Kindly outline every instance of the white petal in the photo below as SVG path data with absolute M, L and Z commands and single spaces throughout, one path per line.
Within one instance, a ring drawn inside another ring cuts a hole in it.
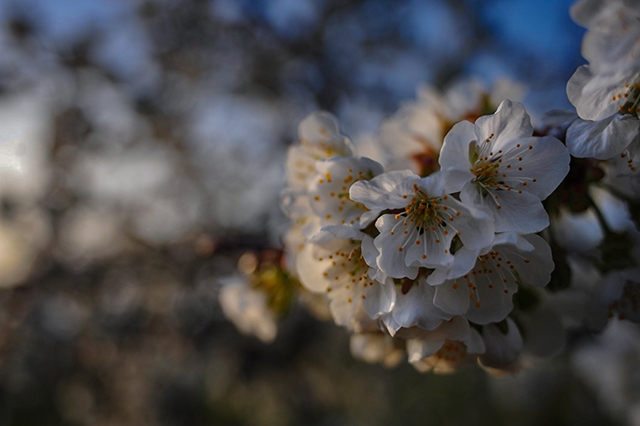
M 299 140 L 305 140 L 313 144 L 340 138 L 338 124 L 335 118 L 329 113 L 323 111 L 319 111 L 311 114 L 301 121 L 298 128 Z
M 280 193 L 281 201 L 281 207 L 284 213 L 290 218 L 298 218 L 310 215 L 313 215 L 313 210 L 311 207 L 309 199 L 306 190 L 294 190 L 291 188 L 286 188 Z
M 219 301 L 222 309 L 226 317 L 229 318 L 240 331 L 246 334 L 254 335 L 264 342 L 270 342 L 274 340 L 277 334 L 277 327 L 273 313 L 268 308 L 266 294 L 250 287 L 245 277 L 229 277 L 223 281 L 223 285 L 219 294 Z
M 619 154 L 632 142 L 640 127 L 640 121 L 636 118 L 630 115 L 622 115 L 616 114 L 599 121 L 591 121 L 578 119 L 574 121 L 568 129 L 566 138 L 567 142 L 567 146 L 572 156 L 583 158 L 591 157 L 602 160 L 611 158 Z
M 447 194 L 451 194 L 459 191 L 464 185 L 475 177 L 469 170 L 469 164 L 466 169 L 451 169 L 441 170 L 430 175 L 422 179 L 423 183 L 421 187 L 430 197 L 439 197 Z
M 407 239 L 403 232 L 404 228 L 399 230 L 395 228 L 403 223 L 402 217 L 399 221 L 394 215 L 382 215 L 376 222 L 376 226 L 381 233 L 375 238 L 374 243 L 379 252 L 377 259 L 377 265 L 383 272 L 392 277 L 397 278 L 407 277 L 413 279 L 417 276 L 418 267 L 408 266 L 405 261 L 406 253 L 404 252 L 405 248 L 409 244 Z
M 361 214 L 360 219 L 360 229 L 364 229 L 370 225 L 372 223 L 378 218 L 380 214 L 380 210 L 371 210 L 365 212 Z
M 468 342 L 470 347 L 475 350 L 483 351 L 483 344 L 477 342 L 477 336 L 471 336 L 471 329 L 468 322 L 462 317 L 456 316 L 442 323 L 436 328 L 432 330 L 416 330 L 415 337 L 407 340 L 407 350 L 409 362 L 413 363 L 422 359 L 434 355 L 442 346 L 446 340 Z
M 640 174 L 638 171 L 640 163 L 640 132 L 638 132 L 629 145 L 622 152 L 608 160 L 604 165 L 609 179 L 617 177 L 621 175 L 628 175 L 627 185 L 631 183 L 631 193 L 628 195 L 632 198 L 636 198 L 640 192 L 637 185 L 633 186 L 638 183 L 638 178 Z M 607 182 L 617 188 L 620 192 L 624 194 L 628 193 L 619 183 Z
M 497 249 L 512 261 L 515 269 L 526 284 L 539 287 L 546 285 L 550 280 L 550 276 L 555 266 L 552 257 L 551 250 L 547 242 L 541 237 L 535 234 L 531 234 L 523 237 L 533 246 L 533 250 L 526 252 L 521 251 L 514 247 L 507 245 L 497 247 Z
M 452 315 L 447 314 L 433 304 L 433 298 L 436 291 L 422 280 L 419 284 L 417 281 L 405 295 L 400 292 L 396 295 L 396 303 L 392 311 L 393 319 L 403 327 L 408 328 L 415 326 L 427 330 L 433 330 L 445 320 L 451 319 Z
M 441 173 L 446 173 L 445 189 L 445 193 L 452 194 L 458 192 L 467 184 L 472 181 L 475 176 L 468 170 L 455 170 L 449 169 L 447 170 L 442 170 Z
M 433 355 L 441 348 L 444 343 L 445 339 L 433 337 L 434 338 L 417 339 L 419 338 L 407 340 L 407 348 L 408 362 L 413 364 Z
M 410 227 L 410 232 L 406 235 L 408 243 L 405 247 L 406 251 L 405 263 L 409 266 L 421 266 L 431 268 L 449 264 L 453 261 L 453 257 L 449 252 L 454 233 L 444 230 L 441 226 L 435 226 L 430 229 L 427 225 L 422 232 L 415 227 Z M 447 235 L 443 234 L 446 231 Z
M 603 11 L 607 9 L 605 1 L 599 0 L 582 0 L 573 4 L 570 9 L 570 15 L 573 21 L 584 27 L 589 27 L 593 25 L 597 17 L 600 16 Z
M 473 328 L 469 328 L 469 333 L 468 337 L 463 340 L 467 348 L 467 352 L 473 354 L 481 354 L 485 352 L 486 348 L 484 342 L 480 333 Z
M 333 290 L 330 294 L 330 303 L 329 308 L 335 323 L 340 326 L 345 326 L 349 325 L 353 317 L 361 302 L 361 292 L 350 291 L 351 289 L 347 289 L 343 287 L 340 287 Z
M 486 324 L 503 320 L 512 311 L 512 296 L 518 289 L 516 276 L 511 273 L 507 263 L 508 259 L 500 254 L 495 255 L 495 246 L 492 254 L 479 258 L 471 271 L 461 277 L 450 279 L 435 287 L 436 293 L 433 303 L 448 313 L 460 315 L 464 315 L 468 320 L 478 324 Z
M 336 239 L 348 239 L 361 240 L 364 238 L 365 234 L 354 228 L 349 226 L 339 225 L 330 225 L 322 227 L 315 235 L 313 235 L 308 242 L 322 244 L 328 242 L 332 242 Z
M 507 366 L 516 361 L 519 355 L 522 350 L 523 344 L 522 338 L 518 329 L 514 322 L 510 318 L 506 318 L 508 330 L 506 334 L 503 334 L 496 325 L 491 324 L 483 327 L 482 332 L 483 338 L 486 346 L 486 350 L 484 354 L 479 357 L 484 366 L 498 368 Z
M 287 172 L 287 183 L 290 188 L 297 191 L 302 191 L 306 192 L 308 181 L 315 172 L 314 163 L 315 159 L 309 158 L 309 154 L 307 149 L 298 145 L 294 145 L 289 147 L 287 154 L 285 165 Z
M 449 227 L 456 231 L 460 232 L 459 236 L 463 244 L 470 249 L 481 249 L 489 245 L 493 239 L 494 233 L 494 223 L 486 208 L 481 206 L 475 207 L 472 205 L 466 205 L 454 199 L 450 197 L 442 202 L 450 209 L 461 213 L 445 221 Z
M 496 151 L 503 148 L 503 144 L 507 144 L 512 140 L 529 137 L 533 134 L 533 128 L 531 125 L 530 119 L 523 105 L 517 102 L 512 102 L 509 100 L 505 100 L 499 106 L 495 114 L 481 117 L 477 119 L 475 123 L 476 129 L 476 139 L 480 145 L 486 140 L 490 139 L 492 143 L 492 149 Z
M 391 336 L 395 336 L 396 334 L 402 327 L 394 318 L 392 312 L 381 315 L 380 319 L 387 331 Z
M 554 219 L 551 230 L 554 236 L 554 240 L 565 250 L 578 252 L 587 251 L 598 246 L 604 237 L 604 232 L 600 224 L 596 213 L 592 207 L 582 212 L 575 214 L 562 206 L 559 213 Z
M 516 190 L 500 190 L 498 191 L 490 191 L 485 198 L 485 205 L 488 205 L 494 213 L 495 221 L 495 232 L 514 231 L 523 234 L 539 232 L 549 226 L 549 217 L 538 197 L 527 192 L 518 193 Z
M 640 80 L 640 72 L 637 68 L 632 72 L 623 69 L 601 74 L 600 73 L 592 74 L 588 68 L 583 66 L 578 69 L 567 85 L 567 92 L 572 103 L 576 108 L 578 114 L 582 119 L 598 121 L 619 113 L 621 107 L 627 103 L 627 98 L 623 96 Z
M 413 184 L 420 183 L 420 178 L 411 171 L 405 170 L 403 171 L 393 171 L 379 175 L 368 181 L 358 181 L 352 185 L 349 192 L 351 200 L 361 203 L 373 210 L 379 209 L 380 210 L 398 208 L 404 208 L 407 204 L 407 200 L 402 195 L 414 194 Z
M 582 94 L 583 90 L 586 85 L 593 77 L 590 69 L 588 65 L 583 65 L 577 68 L 577 69 L 569 80 L 566 89 L 567 95 L 572 105 L 578 105 L 581 101 Z M 582 118 L 588 118 L 583 116 L 582 116 Z
M 513 308 L 513 304 L 512 299 L 518 288 L 511 276 L 505 274 L 505 279 L 508 283 L 502 283 L 500 278 L 496 274 L 495 270 L 493 274 L 484 273 L 476 276 L 475 284 L 477 288 L 478 300 L 471 303 L 465 317 L 470 321 L 482 325 L 500 321 L 506 318 Z
M 640 52 L 640 47 L 637 42 L 640 31 L 637 24 L 637 17 L 629 16 L 631 22 L 625 29 L 636 27 L 623 36 L 613 33 L 609 34 L 605 34 L 601 32 L 588 31 L 584 36 L 582 46 L 582 55 L 589 61 L 595 72 L 601 73 L 609 71 L 614 71 L 618 69 L 632 69 L 637 66 L 637 59 Z
M 307 244 L 296 258 L 296 262 L 297 273 L 302 285 L 313 292 L 326 292 L 328 284 L 325 278 L 323 277 L 326 267 L 322 262 L 318 261 L 314 253 L 317 247 L 312 244 Z
M 480 250 L 471 250 L 464 246 L 455 253 L 453 262 L 449 265 L 438 267 L 427 278 L 427 282 L 431 285 L 437 285 L 443 283 L 445 280 L 459 277 L 467 273 L 474 267 L 479 251 Z
M 381 363 L 386 367 L 393 367 L 399 364 L 404 357 L 404 350 L 395 346 L 393 338 L 381 332 L 379 333 L 374 333 L 352 334 L 350 338 L 350 352 L 354 358 L 370 363 Z
M 443 170 L 450 169 L 456 169 L 466 171 L 472 166 L 469 157 L 469 144 L 477 139 L 475 132 L 475 125 L 465 120 L 454 125 L 446 136 L 440 153 L 439 162 Z
M 464 315 L 469 310 L 470 302 L 469 293 L 466 286 L 462 285 L 455 280 L 451 280 L 439 285 L 435 286 L 434 305 L 441 309 L 445 312 L 452 315 Z
M 364 293 L 366 298 L 363 301 L 363 305 L 368 315 L 374 319 L 385 313 L 389 312 L 394 308 L 396 297 L 396 291 L 395 286 L 392 281 L 385 283 L 374 282 L 374 285 L 367 288 Z
M 366 263 L 371 267 L 376 267 L 376 259 L 379 254 L 379 252 L 375 246 L 373 238 L 365 234 L 362 241 L 362 255 Z
M 330 159 L 316 161 L 315 166 L 316 172 L 312 177 L 308 186 L 309 197 L 312 209 L 320 219 L 323 225 L 344 224 L 358 227 L 362 215 L 369 210 L 360 203 L 356 203 L 349 198 L 349 187 L 358 180 L 369 179 L 382 170 L 381 166 L 371 160 L 362 158 L 358 159 L 351 157 L 334 157 Z
M 487 90 L 483 87 L 482 83 L 475 79 L 464 78 L 456 81 L 448 87 L 445 93 L 445 102 L 448 107 L 448 118 L 456 120 L 468 114 L 481 105 L 484 100 L 483 97 L 487 95 Z
M 520 154 L 516 154 L 501 164 L 499 169 L 502 174 L 502 181 L 512 189 L 525 191 L 536 195 L 540 200 L 544 200 L 562 181 L 569 171 L 570 154 L 564 145 L 557 138 L 549 137 L 535 137 L 513 141 L 520 144 L 525 150 Z
M 505 233 L 496 234 L 493 242 L 493 246 L 502 245 L 507 245 L 514 246 L 519 250 L 528 252 L 534 250 L 534 245 L 529 242 L 525 237 L 518 234 L 514 232 L 503 232 Z
M 589 192 L 594 200 L 611 230 L 615 232 L 622 232 L 635 229 L 635 225 L 631 218 L 631 217 L 627 203 L 614 196 L 607 190 L 592 184 L 589 188 Z

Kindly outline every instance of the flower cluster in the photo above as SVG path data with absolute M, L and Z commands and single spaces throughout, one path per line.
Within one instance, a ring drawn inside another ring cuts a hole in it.
M 292 223 L 284 238 L 284 265 L 303 284 L 297 291 L 321 295 L 334 322 L 350 331 L 352 355 L 367 361 L 395 365 L 405 356 L 418 371 L 450 372 L 475 361 L 490 372 L 513 371 L 522 365 L 522 353 L 540 356 L 556 353 L 564 343 L 564 325 L 585 323 L 592 328 L 603 328 L 612 316 L 640 322 L 640 236 L 633 213 L 640 193 L 640 32 L 640 6 L 628 0 L 581 0 L 571 9 L 574 20 L 588 28 L 583 45 L 583 55 L 590 63 L 579 68 L 567 83 L 567 95 L 577 111 L 552 111 L 543 117 L 543 126 L 535 130 L 523 105 L 513 100 L 522 96 L 518 85 L 502 82 L 490 93 L 475 81 L 460 81 L 442 93 L 423 86 L 416 101 L 403 106 L 396 115 L 382 122 L 378 136 L 357 148 L 340 130 L 335 118 L 325 111 L 311 114 L 299 124 L 299 141 L 290 147 L 286 161 L 287 186 L 282 195 L 282 207 Z
M 300 142 L 291 148 L 287 159 L 289 186 L 283 196 L 285 209 L 294 223 L 285 240 L 291 263 L 305 289 L 326 295 L 333 320 L 355 333 L 355 348 L 376 347 L 379 354 L 387 354 L 378 345 L 387 343 L 394 353 L 401 347 L 418 370 L 450 371 L 476 358 L 490 368 L 512 368 L 523 345 L 520 329 L 514 318 L 514 297 L 520 292 L 533 294 L 549 282 L 553 264 L 550 246 L 537 234 L 550 224 L 542 203 L 569 172 L 569 155 L 563 143 L 551 136 L 537 137 L 522 104 L 504 99 L 492 115 L 479 116 L 491 107 L 489 100 L 479 104 L 481 111 L 465 111 L 455 126 L 446 124 L 455 118 L 448 116 L 438 124 L 451 128 L 443 139 L 421 151 L 401 149 L 406 155 L 388 163 L 386 168 L 369 158 L 359 157 L 349 141 L 340 134 L 335 120 L 325 113 L 313 113 L 300 124 Z M 398 170 L 398 163 L 431 155 L 438 167 Z M 369 337 L 378 344 L 364 344 Z
M 573 157 L 570 176 L 562 186 L 555 206 L 557 213 L 552 225 L 552 236 L 570 257 L 584 259 L 597 270 L 588 303 L 585 322 L 591 329 L 603 329 L 612 317 L 639 321 L 640 295 L 637 289 L 640 282 L 640 234 L 636 226 L 640 181 L 638 166 L 640 145 L 640 4 L 629 0 L 581 0 L 572 7 L 571 14 L 574 20 L 588 29 L 582 43 L 582 53 L 589 63 L 578 68 L 567 84 L 567 94 L 576 112 L 550 112 L 546 118 L 552 123 L 555 119 L 556 130 L 565 141 L 570 153 Z
M 638 137 L 640 126 L 638 115 L 640 111 L 640 45 L 638 41 L 640 34 L 640 8 L 637 3 L 627 0 L 599 1 L 580 1 L 571 10 L 573 19 L 589 29 L 583 41 L 582 54 L 590 63 L 579 67 L 567 84 L 567 94 L 571 102 L 575 106 L 578 117 L 567 130 L 567 146 L 573 156 L 581 158 L 589 157 L 601 160 L 608 160 L 612 174 L 633 174 L 632 182 L 638 183 L 637 156 L 640 141 Z

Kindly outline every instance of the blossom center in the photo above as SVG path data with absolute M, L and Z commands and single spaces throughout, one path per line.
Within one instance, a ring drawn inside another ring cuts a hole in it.
M 473 170 L 475 176 L 475 182 L 479 183 L 483 185 L 490 185 L 499 175 L 499 164 L 496 162 L 490 161 L 488 162 L 478 162 Z
M 420 226 L 424 223 L 428 223 L 433 219 L 437 218 L 439 206 L 438 205 L 438 198 L 430 198 L 421 191 L 418 191 L 416 196 L 412 200 L 405 208 L 405 215 L 418 226 Z
M 632 84 L 624 84 L 624 89 L 611 97 L 612 102 L 616 102 L 623 101 L 624 103 L 618 107 L 619 113 L 623 115 L 631 115 L 637 118 L 640 111 L 640 83 L 636 82 Z

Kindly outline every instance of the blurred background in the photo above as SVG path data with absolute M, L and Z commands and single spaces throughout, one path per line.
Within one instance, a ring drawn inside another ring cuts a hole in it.
M 583 31 L 569 18 L 567 0 L 0 0 L 0 148 L 18 146 L 22 170 L 0 169 L 0 425 L 463 425 L 640 424 L 640 342 L 637 327 L 617 323 L 600 336 L 574 336 L 564 355 L 538 363 L 519 375 L 496 379 L 473 367 L 451 376 L 420 375 L 405 363 L 393 370 L 353 360 L 346 332 L 297 308 L 281 323 L 277 341 L 268 345 L 242 335 L 223 317 L 217 299 L 220 277 L 232 274 L 241 253 L 278 245 L 288 223 L 278 208 L 278 194 L 284 184 L 284 157 L 302 116 L 321 108 L 337 115 L 344 132 L 356 140 L 376 132 L 379 122 L 414 97 L 420 83 L 442 88 L 455 79 L 472 76 L 488 85 L 505 76 L 526 85 L 525 103 L 535 120 L 547 110 L 570 107 L 565 94 L 565 83 L 582 60 L 579 51 Z

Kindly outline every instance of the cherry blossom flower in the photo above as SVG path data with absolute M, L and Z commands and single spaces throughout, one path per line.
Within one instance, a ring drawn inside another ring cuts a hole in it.
M 324 228 L 314 236 L 300 254 L 296 264 L 301 282 L 309 290 L 318 293 L 326 293 L 330 303 L 330 309 L 335 322 L 339 325 L 351 325 L 358 313 L 358 309 L 361 305 L 369 316 L 374 318 L 391 309 L 395 302 L 395 288 L 386 278 L 368 265 L 374 264 L 377 251 L 371 238 L 351 227 L 332 226 Z
M 567 146 L 573 156 L 580 157 L 591 157 L 603 160 L 619 157 L 627 163 L 627 168 L 634 172 L 637 166 L 637 159 L 629 149 L 630 144 L 639 145 L 640 78 L 640 8 L 637 2 L 626 0 L 584 0 L 575 4 L 570 11 L 574 20 L 589 29 L 582 43 L 582 53 L 590 64 L 579 67 L 567 84 L 567 93 L 571 102 L 576 108 L 579 117 L 567 131 Z
M 573 122 L 567 131 L 567 147 L 572 155 L 579 158 L 592 157 L 597 159 L 604 160 L 617 156 L 624 158 L 629 155 L 626 150 L 637 137 L 640 130 L 640 121 L 637 116 L 640 111 L 640 68 L 631 71 L 623 70 L 613 70 L 601 74 L 595 73 L 589 65 L 583 65 L 577 69 L 567 84 L 567 94 L 571 102 L 576 108 L 579 118 Z
M 416 100 L 404 104 L 396 114 L 381 124 L 378 142 L 386 157 L 385 167 L 387 171 L 408 169 L 424 177 L 439 169 L 438 160 L 444 137 L 453 124 L 461 120 L 473 121 L 482 115 L 494 112 L 496 107 L 502 100 L 522 97 L 523 90 L 520 86 L 508 80 L 499 80 L 490 92 L 479 82 L 473 79 L 464 79 L 456 82 L 442 93 L 429 86 L 419 88 Z
M 286 164 L 289 187 L 295 191 L 305 191 L 312 176 L 316 173 L 315 164 L 317 160 L 326 159 L 338 156 L 350 156 L 353 151 L 351 142 L 345 137 L 340 135 L 338 125 L 335 119 L 331 114 L 324 112 L 314 112 L 301 121 L 298 128 L 299 144 L 290 147 L 287 156 Z
M 394 278 L 416 278 L 420 266 L 430 268 L 448 264 L 452 262 L 451 244 L 454 237 L 458 237 L 463 245 L 471 249 L 483 248 L 491 242 L 494 232 L 490 216 L 484 210 L 466 206 L 447 193 L 446 186 L 449 179 L 449 174 L 438 173 L 422 178 L 409 171 L 395 171 L 380 175 L 369 181 L 360 181 L 351 186 L 350 198 L 372 210 L 382 211 L 387 210 L 394 212 L 385 214 L 378 218 L 375 224 L 380 233 L 373 242 L 379 251 L 376 261 L 378 267 L 385 273 Z
M 444 321 L 451 319 L 453 315 L 447 313 L 433 304 L 435 289 L 431 286 L 427 284 L 424 277 L 420 276 L 413 282 L 408 290 L 405 288 L 398 292 L 397 291 L 395 303 L 393 309 L 381 316 L 381 320 L 389 333 L 393 336 L 401 329 L 405 329 L 416 327 L 426 330 L 434 330 Z
M 317 232 L 321 227 L 320 218 L 316 215 L 311 207 L 309 196 L 304 193 L 296 193 L 290 190 L 284 190 L 281 196 L 282 208 L 285 213 L 292 221 L 291 225 L 283 237 L 283 241 L 285 248 L 285 260 L 290 271 L 296 271 L 295 265 L 297 256 L 305 247 L 309 238 Z
M 319 112 L 308 116 L 299 126 L 300 143 L 290 148 L 287 159 L 288 187 L 283 193 L 283 208 L 293 223 L 285 238 L 290 267 L 295 269 L 305 289 L 325 297 L 334 322 L 350 329 L 352 356 L 367 361 L 395 365 L 405 356 L 418 371 L 451 372 L 476 361 L 491 373 L 519 370 L 526 355 L 545 356 L 557 353 L 564 344 L 565 327 L 583 324 L 585 311 L 591 327 L 603 327 L 613 315 L 639 322 L 638 243 L 640 237 L 630 199 L 637 199 L 640 180 L 640 4 L 629 0 L 580 0 L 571 8 L 574 19 L 588 28 L 581 51 L 590 64 L 578 68 L 567 84 L 567 94 L 576 111 L 550 111 L 537 138 L 524 105 L 508 100 L 503 86 L 489 95 L 475 80 L 461 81 L 443 92 L 422 87 L 417 100 L 404 105 L 395 116 L 383 122 L 374 144 L 367 145 L 385 167 L 367 158 L 358 158 L 331 114 Z M 550 225 L 550 217 L 542 203 L 562 182 L 566 183 L 545 204 L 554 218 L 551 231 L 543 236 L 553 239 L 552 248 L 538 233 Z M 590 160 L 574 160 L 569 178 L 570 154 Z M 553 289 L 542 289 L 551 281 Z
M 519 286 L 525 284 L 538 287 L 546 285 L 554 268 L 551 251 L 546 241 L 534 233 L 525 237 L 512 233 L 497 234 L 491 247 L 478 256 L 474 267 L 462 276 L 448 279 L 435 287 L 434 305 L 452 315 L 464 315 L 469 321 L 479 324 L 485 324 L 502 321 L 513 309 L 512 297 L 518 290 Z
M 227 277 L 221 280 L 222 285 L 219 295 L 219 302 L 225 315 L 242 333 L 254 335 L 264 342 L 268 343 L 274 340 L 277 334 L 277 327 L 274 313 L 269 308 L 267 302 L 267 296 L 265 292 L 252 288 L 249 279 L 244 276 L 235 276 L 231 277 Z
M 582 47 L 582 54 L 598 72 L 635 66 L 640 63 L 640 44 L 636 43 L 640 35 L 640 5 L 637 1 L 629 0 L 583 0 L 574 4 L 570 10 L 571 16 L 575 22 L 589 29 L 583 40 Z
M 568 172 L 570 157 L 563 144 L 553 137 L 532 137 L 533 131 L 529 117 L 522 105 L 506 100 L 501 103 L 495 114 L 478 118 L 475 124 L 464 121 L 456 124 L 446 136 L 440 157 L 442 170 L 457 171 L 455 186 L 461 192 L 460 197 L 463 203 L 485 207 L 494 214 L 496 232 L 513 231 L 526 234 L 540 231 L 549 225 L 549 218 L 541 203 L 559 184 Z
M 470 327 L 469 323 L 462 317 L 454 317 L 450 320 L 444 322 L 434 330 L 423 330 L 414 328 L 408 331 L 407 350 L 409 362 L 420 372 L 451 373 L 466 365 L 475 362 L 477 355 L 485 352 L 485 345 L 481 336 L 475 329 Z
M 523 348 L 523 341 L 522 336 L 517 326 L 510 317 L 500 324 L 490 324 L 482 327 L 482 336 L 486 349 L 484 353 L 478 357 L 482 366 L 491 369 L 495 368 L 503 370 L 517 368 L 516 362 Z
M 370 179 L 382 173 L 382 166 L 376 162 L 367 158 L 341 157 L 335 157 L 328 160 L 317 161 L 315 165 L 316 173 L 309 186 L 308 194 L 311 201 L 311 207 L 319 219 L 322 226 L 331 225 L 343 225 L 360 226 L 361 221 L 365 227 L 372 220 L 378 217 L 379 211 L 367 213 L 368 209 L 362 204 L 349 199 L 349 189 L 356 181 Z

